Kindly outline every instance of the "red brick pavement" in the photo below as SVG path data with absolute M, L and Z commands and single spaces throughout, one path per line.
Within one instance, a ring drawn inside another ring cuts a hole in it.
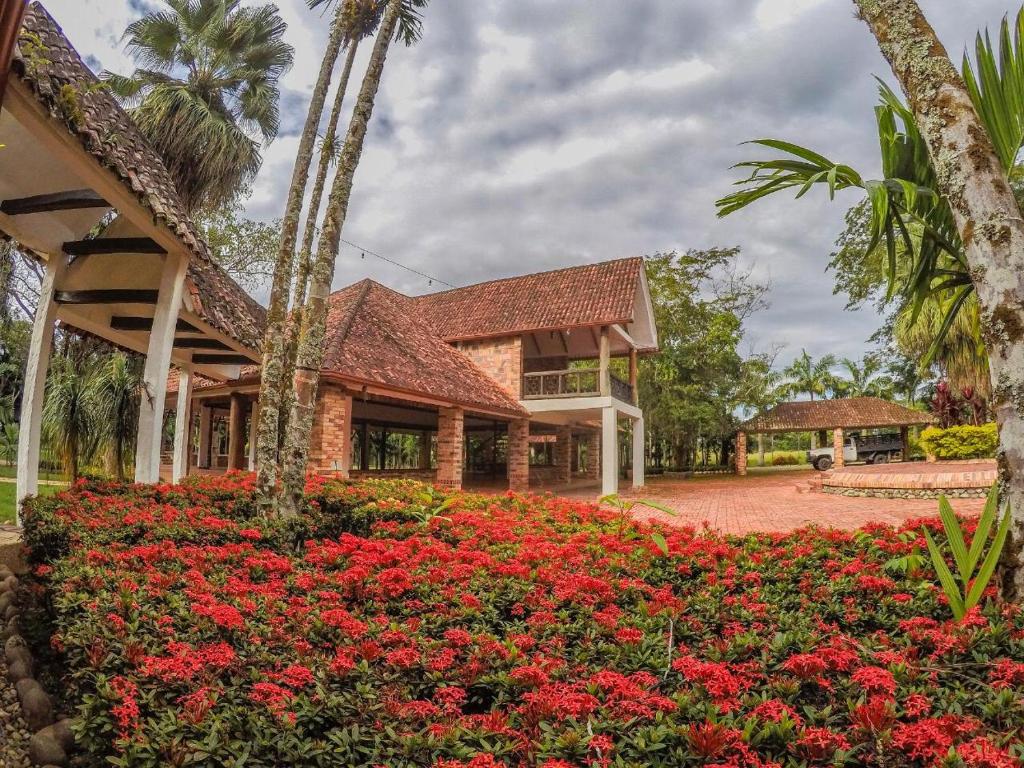
M 725 533 L 742 534 L 753 532 L 785 532 L 811 524 L 852 530 L 870 522 L 882 522 L 897 525 L 911 518 L 937 514 L 937 501 L 931 500 L 880 499 L 835 496 L 818 492 L 800 493 L 796 488 L 818 474 L 813 471 L 782 471 L 769 474 L 756 474 L 740 477 L 730 475 L 691 479 L 650 478 L 645 488 L 637 493 L 625 492 L 625 496 L 653 500 L 675 511 L 676 515 L 670 516 L 658 511 L 635 508 L 634 512 L 642 519 L 659 519 L 671 525 L 700 527 L 704 525 Z M 984 502 L 979 499 L 953 500 L 954 509 L 965 514 L 979 514 Z

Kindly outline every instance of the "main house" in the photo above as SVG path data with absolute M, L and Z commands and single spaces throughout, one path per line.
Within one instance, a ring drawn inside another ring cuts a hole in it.
M 416 297 L 405 296 L 368 279 L 331 294 L 325 362 L 321 371 L 316 415 L 311 442 L 311 469 L 343 476 L 390 475 L 418 477 L 451 487 L 563 488 L 589 482 L 605 493 L 616 492 L 622 466 L 636 487 L 643 484 L 644 417 L 637 403 L 637 356 L 657 349 L 657 338 L 643 259 L 629 258 L 494 281 Z M 239 378 L 221 382 L 190 377 L 184 387 L 175 380 L 168 385 L 189 407 L 194 445 L 188 452 L 192 471 L 220 471 L 251 466 L 259 370 L 250 366 Z

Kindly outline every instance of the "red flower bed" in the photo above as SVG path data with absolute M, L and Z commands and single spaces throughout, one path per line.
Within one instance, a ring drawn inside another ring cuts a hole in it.
M 258 519 L 244 475 L 174 487 L 77 489 L 30 505 L 26 534 L 51 606 L 52 637 L 90 765 L 419 766 L 794 766 L 825 765 L 1010 767 L 1021 765 L 1024 712 L 1024 618 L 1018 609 L 990 602 L 955 624 L 939 590 L 906 559 L 922 542 L 915 531 L 876 526 L 854 533 L 814 530 L 737 539 L 689 530 L 660 529 L 670 549 L 667 557 L 648 535 L 652 527 L 620 522 L 612 513 L 564 499 L 459 495 L 452 501 L 418 483 L 323 483 L 310 488 L 312 511 L 300 521 Z

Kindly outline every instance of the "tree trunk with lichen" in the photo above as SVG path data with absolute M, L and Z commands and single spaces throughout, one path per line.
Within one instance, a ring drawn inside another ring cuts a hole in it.
M 288 326 L 283 369 L 280 385 L 280 404 L 285 416 L 290 416 L 293 392 L 293 381 L 297 348 L 298 332 L 303 314 L 312 260 L 313 244 L 319 212 L 330 166 L 335 155 L 338 126 L 342 108 L 359 43 L 359 39 L 353 39 L 350 43 L 321 149 L 316 176 L 307 213 L 302 242 L 300 247 L 294 289 L 292 321 Z
M 329 294 L 356 170 L 362 153 L 364 142 L 390 43 L 395 32 L 402 0 L 390 0 L 382 20 L 354 110 L 333 182 L 318 243 L 316 258 L 312 266 L 308 300 L 303 311 L 297 350 L 292 409 L 283 452 L 283 470 L 284 490 L 281 506 L 283 514 L 297 514 L 301 507 L 320 368 L 323 362 Z
M 989 353 L 993 408 L 1000 433 L 998 461 L 1003 497 L 1010 503 L 1014 520 L 1004 554 L 1003 594 L 1009 599 L 1024 600 L 1024 220 L 992 143 L 976 113 L 962 79 L 915 0 L 854 0 L 862 19 L 866 21 L 902 87 L 928 146 L 940 190 L 949 203 L 962 239 L 981 310 L 982 333 Z
M 281 228 L 281 235 L 269 302 L 266 331 L 264 336 L 256 445 L 257 492 L 260 506 L 268 513 L 276 507 L 278 459 L 280 447 L 281 385 L 286 348 L 284 344 L 296 241 L 304 196 L 313 155 L 317 133 L 333 71 L 343 40 L 343 14 L 339 8 L 334 20 L 312 97 L 298 148 Z

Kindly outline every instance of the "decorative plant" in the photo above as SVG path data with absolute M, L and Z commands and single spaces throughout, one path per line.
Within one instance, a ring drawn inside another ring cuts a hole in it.
M 947 565 L 942 551 L 926 527 L 924 532 L 933 565 L 956 620 L 962 619 L 980 600 L 993 575 L 1007 537 L 1011 518 L 1008 506 L 990 547 L 985 554 L 985 547 L 998 512 L 998 487 L 993 485 L 969 546 L 959 522 L 947 499 L 942 495 L 939 500 L 940 516 L 959 576 L 959 584 Z
M 643 499 L 633 500 L 626 499 L 617 494 L 609 494 L 599 498 L 599 503 L 608 505 L 616 509 L 619 514 L 619 532 L 622 533 L 626 526 L 632 519 L 632 510 L 638 506 L 644 506 L 664 513 L 673 517 L 678 516 L 675 511 L 665 506 L 652 501 Z M 666 557 L 669 553 L 667 542 L 663 535 L 657 532 L 652 532 L 650 538 Z

